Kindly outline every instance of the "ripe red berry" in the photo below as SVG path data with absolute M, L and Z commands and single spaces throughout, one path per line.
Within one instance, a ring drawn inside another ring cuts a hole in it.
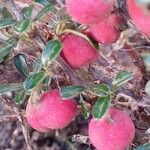
M 90 140 L 92 143 L 97 149 L 98 150 L 125 150 L 132 141 L 134 137 L 135 132 L 135 128 L 133 123 L 129 116 L 124 112 L 117 109 L 111 108 L 109 110 L 110 119 L 109 117 L 102 118 L 104 119 L 97 120 L 94 118 L 90 121 L 89 128 L 89 136 Z
M 115 0 L 83 0 L 66 0 L 66 6 L 68 14 L 74 18 L 77 22 L 85 24 L 90 24 L 97 23 L 105 18 L 110 14 L 113 9 L 113 7 Z
M 124 22 L 120 15 L 118 14 L 111 14 L 109 17 L 102 21 L 97 24 L 91 25 L 90 29 L 93 36 L 97 41 L 103 44 L 109 44 L 115 42 L 116 42 L 120 35 L 119 25 L 120 26 Z
M 62 100 L 62 99 L 58 90 L 50 90 L 42 95 L 41 100 L 38 104 L 34 104 L 28 103 L 26 111 L 27 117 L 27 119 L 30 125 L 36 130 L 46 132 L 48 130 L 43 130 L 46 129 L 60 129 L 65 127 L 75 118 L 77 109 L 77 105 L 73 98 L 72 99 Z M 43 127 L 40 130 L 39 129 L 39 127 Z
M 131 18 L 139 30 L 149 36 L 150 36 L 150 12 L 147 11 L 149 10 L 145 10 L 147 9 L 143 7 L 139 4 L 138 4 L 137 0 L 126 0 L 127 2 L 128 11 Z
M 27 120 L 31 127 L 35 129 L 40 132 L 48 132 L 49 130 L 49 129 L 40 124 L 39 119 L 39 113 L 38 115 L 39 108 L 39 104 L 33 104 L 30 102 L 28 102 L 26 109 L 26 116 Z
M 98 57 L 98 52 L 91 44 L 91 43 L 82 37 L 72 34 L 68 34 L 70 35 L 66 35 L 63 40 L 63 47 L 62 54 L 67 63 L 73 68 L 81 68 L 91 63 L 97 59 Z

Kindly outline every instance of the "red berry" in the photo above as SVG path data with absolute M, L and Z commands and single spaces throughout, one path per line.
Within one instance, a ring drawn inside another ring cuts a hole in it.
M 144 7 L 143 7 L 139 4 L 138 4 L 137 0 L 127 0 L 127 5 L 129 14 L 131 18 L 139 30 L 149 36 L 150 36 L 150 12 L 148 14 L 148 10 L 144 9 Z
M 49 129 L 41 125 L 39 121 L 39 113 L 38 115 L 39 108 L 39 104 L 32 104 L 30 101 L 27 105 L 26 110 L 26 114 L 27 120 L 31 127 L 35 129 L 40 132 L 48 132 L 49 130 Z
M 110 14 L 113 9 L 113 7 L 115 0 L 83 0 L 66 0 L 66 7 L 69 14 L 69 15 L 73 17 L 77 22 L 85 24 L 90 24 L 97 23 L 105 18 Z
M 97 59 L 98 57 L 98 53 L 96 49 L 91 45 L 91 43 L 82 37 L 72 34 L 68 35 L 66 35 L 63 40 L 63 47 L 62 54 L 67 63 L 73 68 L 81 68 L 91 63 Z
M 120 35 L 119 27 L 123 22 L 123 20 L 120 15 L 116 14 L 111 14 L 109 17 L 102 21 L 97 24 L 91 26 L 90 29 L 93 36 L 98 42 L 105 44 L 109 44 L 115 42 L 116 42 Z
M 98 120 L 97 121 L 94 117 L 90 122 L 89 127 L 89 136 L 90 140 L 92 143 L 97 149 L 98 150 L 125 150 L 132 141 L 134 137 L 135 132 L 135 128 L 133 123 L 129 116 L 124 112 L 117 109 L 111 108 L 110 107 L 109 112 L 110 118 L 105 118 Z
M 58 90 L 50 90 L 42 95 L 40 103 L 34 105 L 30 103 L 28 103 L 26 111 L 27 117 L 27 119 L 30 125 L 35 129 L 39 131 L 47 131 L 39 129 L 39 127 L 43 127 L 45 129 L 60 129 L 65 127 L 74 119 L 76 115 L 77 107 L 76 102 L 72 99 L 62 100 L 62 99 Z

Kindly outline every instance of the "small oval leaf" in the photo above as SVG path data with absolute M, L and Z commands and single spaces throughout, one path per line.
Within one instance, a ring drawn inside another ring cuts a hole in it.
M 108 95 L 110 92 L 110 87 L 105 84 L 98 84 L 100 85 L 96 85 L 92 87 L 91 88 L 91 92 L 96 95 L 100 97 L 104 97 Z
M 43 17 L 44 15 L 50 11 L 53 11 L 54 9 L 53 5 L 49 4 L 45 6 L 44 7 L 37 15 L 37 17 L 36 15 L 33 21 L 36 21 Z
M 42 62 L 40 58 L 37 58 L 32 64 L 32 66 L 33 72 L 37 72 L 41 70 L 42 66 Z
M 131 72 L 123 71 L 121 72 L 119 72 L 113 81 L 112 86 L 112 90 L 115 91 L 121 86 L 126 83 L 133 78 L 133 74 Z
M 51 40 L 53 41 L 49 41 L 46 45 L 42 54 L 42 63 L 45 65 L 47 65 L 47 62 L 50 61 L 52 62 L 56 57 L 60 54 L 62 46 L 60 42 L 57 40 Z
M 77 96 L 84 91 L 85 88 L 82 86 L 68 86 L 61 88 L 61 92 L 60 90 L 61 96 L 65 99 L 72 98 Z
M 108 109 L 111 102 L 111 99 L 109 94 L 108 96 L 99 98 L 94 105 L 92 111 L 93 115 L 96 119 L 100 119 L 104 116 Z
M 13 18 L 13 16 L 9 10 L 5 7 L 3 7 L 2 12 L 3 18 Z
M 30 23 L 30 19 L 23 19 L 25 20 L 21 20 L 15 23 L 14 26 L 14 30 L 21 33 L 27 31 L 28 27 L 29 29 Z
M 13 48 L 17 46 L 17 39 L 16 38 L 12 38 L 8 39 L 7 41 L 5 41 L 4 45 L 3 43 L 0 49 L 0 62 L 2 62 L 6 56 L 10 53 Z
M 34 2 L 40 4 L 44 6 L 49 4 L 50 3 L 46 0 L 33 0 Z
M 1 29 L 12 26 L 13 25 L 16 23 L 16 20 L 12 18 L 3 18 L 5 19 L 0 19 L 0 29 Z
M 145 144 L 141 146 L 140 146 L 135 150 L 150 150 L 150 143 L 146 143 L 148 144 Z
M 150 53 L 146 52 L 142 52 L 144 53 L 141 53 L 141 55 L 144 61 L 145 67 L 146 65 L 146 70 L 149 71 L 150 71 Z
M 30 91 L 31 90 L 35 88 L 43 81 L 45 77 L 45 73 L 43 72 L 37 72 L 39 73 L 35 73 L 29 76 L 24 82 L 24 84 L 23 84 L 25 89 Z
M 84 103 L 85 102 L 81 102 L 81 112 L 84 118 L 87 119 L 88 119 L 90 115 L 90 111 L 89 110 Z
M 30 7 L 25 7 L 22 9 L 22 13 L 25 19 L 26 18 L 27 19 L 31 17 L 33 10 L 33 6 L 28 6 Z
M 28 65 L 27 67 L 27 62 L 26 58 L 24 54 L 19 54 L 15 56 L 14 59 L 14 64 L 17 70 L 25 77 L 27 77 L 29 74 Z
M 0 85 L 0 94 L 12 91 L 16 91 L 24 89 L 23 88 L 23 84 L 21 83 L 15 83 L 11 84 L 4 84 Z
M 145 89 L 146 94 L 149 96 L 150 96 L 150 82 L 149 80 L 146 84 Z
M 18 104 L 22 103 L 25 97 L 26 93 L 23 89 L 22 91 L 18 92 L 15 96 L 15 102 Z
M 139 5 L 148 5 L 150 2 L 150 0 L 136 0 Z

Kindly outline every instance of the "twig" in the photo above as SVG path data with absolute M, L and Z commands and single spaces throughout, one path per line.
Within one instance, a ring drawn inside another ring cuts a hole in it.
M 24 137 L 28 148 L 28 150 L 34 150 L 33 145 L 31 141 L 30 136 L 28 130 L 26 126 L 26 124 L 21 113 L 18 109 L 16 105 L 8 98 L 5 96 L 6 97 L 2 96 L 0 97 L 10 108 L 11 106 L 11 108 L 16 115 L 17 118 L 21 127 L 22 127 Z
M 17 116 L 15 115 L 3 115 L 5 116 L 0 116 L 0 122 L 6 122 L 10 121 L 18 119 L 17 118 Z

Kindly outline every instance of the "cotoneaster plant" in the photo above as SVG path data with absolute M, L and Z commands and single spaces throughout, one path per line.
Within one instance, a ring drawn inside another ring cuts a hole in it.
M 128 12 L 136 27 L 142 32 L 148 36 L 150 36 L 150 27 L 149 29 L 150 23 L 150 12 L 148 8 L 148 4 L 147 7 L 147 8 L 142 5 L 139 0 L 126 0 L 128 11 Z
M 105 44 L 110 44 L 114 42 L 116 42 L 119 37 L 121 32 L 119 28 L 120 26 L 121 28 L 121 25 L 125 23 L 125 21 L 119 13 L 112 13 L 114 14 L 110 14 L 109 17 L 108 17 L 104 20 L 96 24 L 91 25 L 90 27 L 90 31 L 92 35 L 93 38 L 100 43 Z
M 94 24 L 99 22 L 106 18 L 111 12 L 113 10 L 113 6 L 115 2 L 115 0 L 83 0 L 66 0 L 66 8 L 69 15 L 73 17 L 76 21 L 82 24 Z
M 5 32 L 12 30 L 8 35 L 12 32 L 15 36 L 8 39 L 4 42 L 0 51 L 0 62 L 3 62 L 10 55 L 13 48 L 14 65 L 19 73 L 22 75 L 22 82 L 2 85 L 0 85 L 0 94 L 10 91 L 16 91 L 15 96 L 16 104 L 22 104 L 25 109 L 27 121 L 31 127 L 40 132 L 50 132 L 48 130 L 61 129 L 69 125 L 69 123 L 75 119 L 77 115 L 77 112 L 82 114 L 84 118 L 88 119 L 91 113 L 94 116 L 89 125 L 89 136 L 92 143 L 98 149 L 103 145 L 102 140 L 98 141 L 99 138 L 105 139 L 106 144 L 106 135 L 102 134 L 105 130 L 109 138 L 116 140 L 114 137 L 120 137 L 122 140 L 128 138 L 125 143 L 120 143 L 120 148 L 121 150 L 127 146 L 131 142 L 134 135 L 134 128 L 132 122 L 126 114 L 117 110 L 110 108 L 112 100 L 115 99 L 116 91 L 124 84 L 132 78 L 132 72 L 122 71 L 118 73 L 111 86 L 104 84 L 96 84 L 93 80 L 93 83 L 87 86 L 74 74 L 67 72 L 69 76 L 74 75 L 75 80 L 73 81 L 68 78 L 66 80 L 68 85 L 63 86 L 59 85 L 59 74 L 56 73 L 63 72 L 62 66 L 63 66 L 73 72 L 73 69 L 82 69 L 99 58 L 99 53 L 88 38 L 83 34 L 80 33 L 78 24 L 71 22 L 71 28 L 65 26 L 61 27 L 60 22 L 65 22 L 65 20 L 54 21 L 54 28 L 49 22 L 43 18 L 43 15 L 49 12 L 56 15 L 56 9 L 47 1 L 35 1 L 42 5 L 42 9 L 37 15 L 32 17 L 33 6 L 23 8 L 22 13 L 23 19 L 19 20 L 19 21 L 14 18 L 5 18 L 6 14 L 2 16 L 5 17 L 0 20 L 0 28 L 4 29 L 7 28 L 11 30 L 5 30 Z M 81 22 L 89 24 L 94 23 L 98 23 L 110 15 L 115 1 L 110 0 L 106 1 L 100 0 L 93 1 L 89 0 L 76 1 L 68 0 L 66 3 L 67 10 L 74 12 L 78 8 L 78 16 L 81 16 Z M 32 41 L 40 50 L 35 55 L 29 54 L 17 53 L 21 51 L 18 48 L 23 45 L 26 40 L 28 46 L 32 46 L 27 42 Z M 124 128 L 132 134 L 128 134 L 122 131 L 122 138 L 119 131 L 122 126 L 121 120 L 128 128 Z M 107 131 L 100 126 L 101 122 L 105 123 L 106 127 L 110 127 Z M 108 150 L 113 150 L 114 141 L 109 141 L 108 147 L 113 149 Z M 92 97 L 97 100 L 94 105 L 88 100 Z M 7 15 L 11 17 L 10 11 L 6 8 L 3 10 L 7 11 Z M 74 85 L 76 80 L 79 80 L 80 85 Z M 92 133 L 97 132 L 97 135 L 93 135 L 90 130 L 94 129 Z M 62 56 L 68 65 L 61 60 Z M 92 140 L 97 136 L 97 141 Z M 55 16 L 52 20 L 60 17 Z M 33 31 L 33 34 L 31 29 L 38 29 Z M 81 5 L 84 8 L 77 7 Z M 72 14 L 73 18 L 77 18 L 76 17 Z M 41 30 L 43 26 L 45 30 Z M 112 120 L 111 124 L 108 123 Z M 28 63 L 27 60 L 31 60 Z M 60 67 L 58 71 L 56 69 Z M 84 99 L 86 96 L 86 102 Z M 108 119 L 107 116 L 111 116 Z M 17 108 L 14 104 L 13 106 Z

